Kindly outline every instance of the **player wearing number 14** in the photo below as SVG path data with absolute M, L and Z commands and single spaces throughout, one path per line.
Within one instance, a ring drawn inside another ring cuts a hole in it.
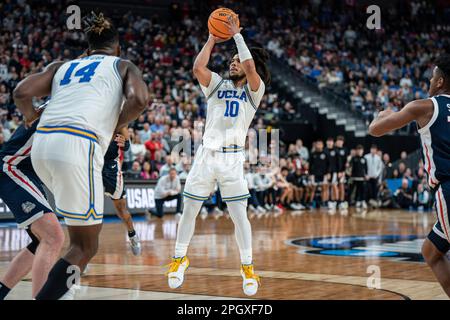
M 112 22 L 101 14 L 92 13 L 85 18 L 85 31 L 89 46 L 85 56 L 68 62 L 53 62 L 43 71 L 29 76 L 18 85 L 15 91 L 15 101 L 19 109 L 24 115 L 26 123 L 34 121 L 40 116 L 31 104 L 32 97 L 52 96 L 46 109 L 41 115 L 34 139 L 31 154 L 31 160 L 36 173 L 53 194 L 55 199 L 55 211 L 65 219 L 70 239 L 69 249 L 53 267 L 43 288 L 36 296 L 37 300 L 68 298 L 73 297 L 73 282 L 69 280 L 74 270 L 82 271 L 97 252 L 99 234 L 102 226 L 104 193 L 102 174 L 104 156 L 113 137 L 113 132 L 118 132 L 130 122 L 138 117 L 146 106 L 148 99 L 147 88 L 137 67 L 129 61 L 120 59 L 119 35 Z
M 251 227 L 247 215 L 247 200 L 250 196 L 244 176 L 243 164 L 245 160 L 244 147 L 248 129 L 253 119 L 265 91 L 265 86 L 270 82 L 270 75 L 266 65 L 267 53 L 261 48 L 248 49 L 237 23 L 230 17 L 227 26 L 236 43 L 237 53 L 233 55 L 229 67 L 229 78 L 225 79 L 208 69 L 207 65 L 213 48 L 215 44 L 224 40 L 211 35 L 194 62 L 193 71 L 207 100 L 207 113 L 205 131 L 202 144 L 197 151 L 192 168 L 187 178 L 184 191 L 184 211 L 179 223 L 175 252 L 167 274 L 169 286 L 174 289 L 181 286 L 184 280 L 184 273 L 190 263 L 186 256 L 187 250 L 195 228 L 195 219 L 203 203 L 214 189 L 215 185 L 219 185 L 222 198 L 226 203 L 231 217 L 235 225 L 235 233 L 241 257 L 241 274 L 243 278 L 243 290 L 246 295 L 254 295 L 258 291 L 259 277 L 255 275 L 253 268 Z

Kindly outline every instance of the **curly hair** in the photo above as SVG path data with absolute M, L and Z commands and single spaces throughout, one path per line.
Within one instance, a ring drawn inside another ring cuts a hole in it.
M 114 44 L 119 41 L 119 35 L 116 29 L 110 19 L 104 17 L 103 13 L 96 14 L 93 10 L 90 14 L 83 19 L 84 27 L 84 31 L 87 37 L 88 44 L 90 49 L 95 49 L 106 48 L 110 47 Z

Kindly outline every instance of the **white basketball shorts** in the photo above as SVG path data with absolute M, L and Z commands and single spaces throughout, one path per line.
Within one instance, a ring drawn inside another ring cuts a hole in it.
M 192 168 L 188 175 L 184 190 L 183 195 L 188 198 L 200 201 L 204 201 L 208 199 L 210 195 L 214 190 L 216 184 L 218 184 L 223 201 L 228 202 L 242 200 L 249 198 L 250 196 L 246 181 L 244 175 L 244 166 L 245 156 L 242 148 L 223 148 L 223 151 L 217 151 L 205 148 L 200 146 L 195 156 Z
M 41 127 L 37 129 L 32 147 L 31 158 L 33 166 L 38 176 L 54 195 L 55 201 L 55 212 L 64 218 L 67 225 L 72 226 L 88 226 L 102 223 L 104 202 L 102 177 L 103 159 L 103 154 L 95 133 L 79 128 L 67 126 L 59 127 Z

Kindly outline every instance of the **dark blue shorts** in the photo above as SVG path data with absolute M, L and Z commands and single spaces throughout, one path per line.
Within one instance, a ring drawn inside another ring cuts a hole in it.
M 1 167 L 0 170 L 0 197 L 12 212 L 19 227 L 20 228 L 26 228 L 46 213 L 53 212 L 47 200 L 42 183 L 34 171 L 35 170 L 22 170 L 15 167 L 6 167 L 3 172 Z
M 435 200 L 436 212 L 438 220 L 429 234 L 428 238 L 435 246 L 438 250 L 445 254 L 450 248 L 450 228 L 449 213 L 448 209 L 450 208 L 450 181 L 448 181 L 440 184 L 435 194 Z
M 102 172 L 103 182 L 105 194 L 111 198 L 111 199 L 116 200 L 122 199 L 126 197 L 126 191 L 124 187 L 123 177 L 121 168 L 121 164 L 119 160 L 113 160 L 111 161 L 105 161 L 104 166 Z

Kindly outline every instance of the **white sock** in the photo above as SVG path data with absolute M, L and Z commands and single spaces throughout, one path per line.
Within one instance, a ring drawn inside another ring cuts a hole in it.
M 250 250 L 240 250 L 240 252 L 241 264 L 246 265 L 252 264 L 252 249 L 248 249 Z
M 234 223 L 235 227 L 235 235 L 239 249 L 242 264 L 251 264 L 253 259 L 252 258 L 252 234 L 251 225 L 248 219 L 247 214 L 247 200 L 240 200 L 242 201 L 227 202 L 227 207 L 228 207 L 230 216 Z
M 174 258 L 180 258 L 186 256 L 189 243 L 182 243 L 176 242 L 175 249 L 175 253 Z
M 186 255 L 188 247 L 194 232 L 195 228 L 195 220 L 199 212 L 203 202 L 202 201 L 198 201 L 185 197 L 184 200 L 184 204 L 183 213 L 178 224 L 177 238 L 176 242 L 175 251 L 175 258 L 183 257 Z

